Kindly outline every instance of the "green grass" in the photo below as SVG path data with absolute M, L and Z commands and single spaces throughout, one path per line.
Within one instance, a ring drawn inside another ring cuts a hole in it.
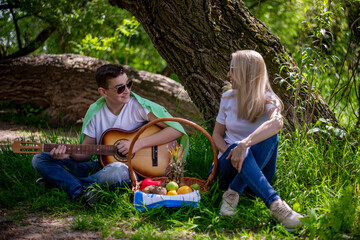
M 32 156 L 15 154 L 10 150 L 9 146 L 3 146 L 0 153 L 0 207 L 13 209 L 19 206 L 26 206 L 26 211 L 59 216 L 74 216 L 71 226 L 72 230 L 100 232 L 102 237 L 141 239 L 238 239 L 243 238 L 268 239 L 337 239 L 345 237 L 356 239 L 360 237 L 360 212 L 359 195 L 360 163 L 358 139 L 350 138 L 340 139 L 325 133 L 319 133 L 308 135 L 300 131 L 289 134 L 281 133 L 276 177 L 273 186 L 283 199 L 301 213 L 309 215 L 303 228 L 291 233 L 286 232 L 283 227 L 272 220 L 269 211 L 259 198 L 251 199 L 241 195 L 237 215 L 231 219 L 218 215 L 222 193 L 215 181 L 208 193 L 202 195 L 200 207 L 160 208 L 137 213 L 133 206 L 133 195 L 130 189 L 123 189 L 113 192 L 103 187 L 103 198 L 93 209 L 85 207 L 79 202 L 72 202 L 63 191 L 56 189 L 47 190 L 34 184 L 39 175 L 31 168 Z M 199 133 L 191 137 L 190 153 L 186 167 L 186 175 L 206 180 L 207 172 L 213 157 L 212 149 L 206 137 Z M 49 141 L 75 143 L 76 138 L 58 139 L 60 131 L 46 135 L 42 141 Z M 21 213 L 17 218 L 23 217 Z

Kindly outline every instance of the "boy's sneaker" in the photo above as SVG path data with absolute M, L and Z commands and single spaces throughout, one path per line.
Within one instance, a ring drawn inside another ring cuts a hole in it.
M 82 194 L 82 199 L 83 203 L 87 204 L 89 207 L 93 207 L 94 205 L 95 204 L 99 202 L 100 198 L 102 193 L 101 194 L 101 189 L 96 186 L 89 186 L 89 187 L 85 189 L 83 195 Z
M 287 231 L 292 231 L 301 226 L 302 224 L 300 220 L 299 219 L 304 217 L 291 209 L 285 201 L 281 200 L 277 200 L 270 205 L 270 212 L 271 214 L 275 219 L 276 220 L 282 224 Z
M 239 194 L 235 191 L 229 188 L 223 195 L 223 199 L 220 211 L 220 214 L 224 216 L 231 216 L 235 215 L 235 214 L 239 199 Z
M 43 187 L 47 189 L 51 189 L 55 187 L 54 186 L 45 181 L 45 179 L 41 177 L 37 179 L 35 183 L 35 185 Z

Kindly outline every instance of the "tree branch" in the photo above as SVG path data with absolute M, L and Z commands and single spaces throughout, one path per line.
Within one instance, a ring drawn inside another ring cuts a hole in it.
M 14 23 L 16 34 L 18 45 L 18 46 L 20 50 L 22 49 L 22 45 L 21 40 L 20 32 L 18 24 L 18 19 L 16 17 L 12 8 L 10 8 L 10 12 L 12 16 Z
M 24 56 L 34 51 L 42 45 L 50 36 L 57 28 L 57 27 L 53 25 L 43 30 L 36 38 L 23 48 L 12 54 L 7 56 L 2 56 L 2 59 L 9 59 Z
M 0 10 L 4 10 L 18 8 L 21 6 L 14 4 L 8 4 L 4 5 L 0 5 Z

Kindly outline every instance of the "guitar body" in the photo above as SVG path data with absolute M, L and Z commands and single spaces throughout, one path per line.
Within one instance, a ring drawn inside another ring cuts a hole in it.
M 166 170 L 169 164 L 170 160 L 170 153 L 168 148 L 172 143 L 162 145 L 153 147 L 144 148 L 133 154 L 131 161 L 131 163 L 136 173 L 143 177 L 158 177 L 166 175 Z M 100 141 L 100 145 L 116 145 L 123 141 L 132 141 L 132 140 L 136 134 L 138 129 L 133 131 L 128 132 L 120 129 L 109 129 L 103 133 Z M 101 165 L 104 166 L 116 162 L 121 162 L 127 164 L 127 156 L 121 155 L 117 153 L 114 155 L 100 155 L 99 158 Z M 146 137 L 154 134 L 161 130 L 161 128 L 155 125 L 145 130 L 140 137 Z

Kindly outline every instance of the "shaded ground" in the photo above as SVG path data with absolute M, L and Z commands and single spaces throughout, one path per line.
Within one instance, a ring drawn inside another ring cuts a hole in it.
M 0 145 L 3 145 L 9 143 L 7 142 L 20 141 L 28 141 L 33 140 L 38 141 L 41 137 L 43 132 L 38 129 L 34 127 L 25 126 L 7 122 L 0 122 Z M 66 131 L 61 133 L 63 135 L 67 137 L 74 137 L 78 135 L 74 131 L 68 130 L 66 133 Z M 49 132 L 54 131 L 51 129 L 46 129 L 45 132 Z M 59 133 L 58 133 L 59 136 L 61 134 Z
M 0 208 L 0 240 L 21 239 L 74 239 L 81 240 L 102 239 L 100 233 L 91 231 L 85 232 L 78 231 L 71 229 L 71 225 L 73 218 L 73 216 L 60 217 L 55 215 L 49 216 L 39 212 L 30 212 L 24 207 L 18 207 L 11 210 Z M 34 139 L 36 142 L 41 136 L 41 132 L 32 127 L 18 125 L 4 122 L 0 122 L 0 145 L 5 145 L 16 140 L 29 140 Z M 73 135 L 75 133 L 68 133 Z
M 56 216 L 43 216 L 42 213 L 34 213 L 26 211 L 26 209 L 19 208 L 11 211 L 4 209 L 0 209 L 0 240 L 17 239 L 76 239 L 81 240 L 100 239 L 101 237 L 100 233 L 89 231 L 87 232 L 75 231 L 71 229 L 71 223 L 74 217 L 70 216 L 60 218 Z

